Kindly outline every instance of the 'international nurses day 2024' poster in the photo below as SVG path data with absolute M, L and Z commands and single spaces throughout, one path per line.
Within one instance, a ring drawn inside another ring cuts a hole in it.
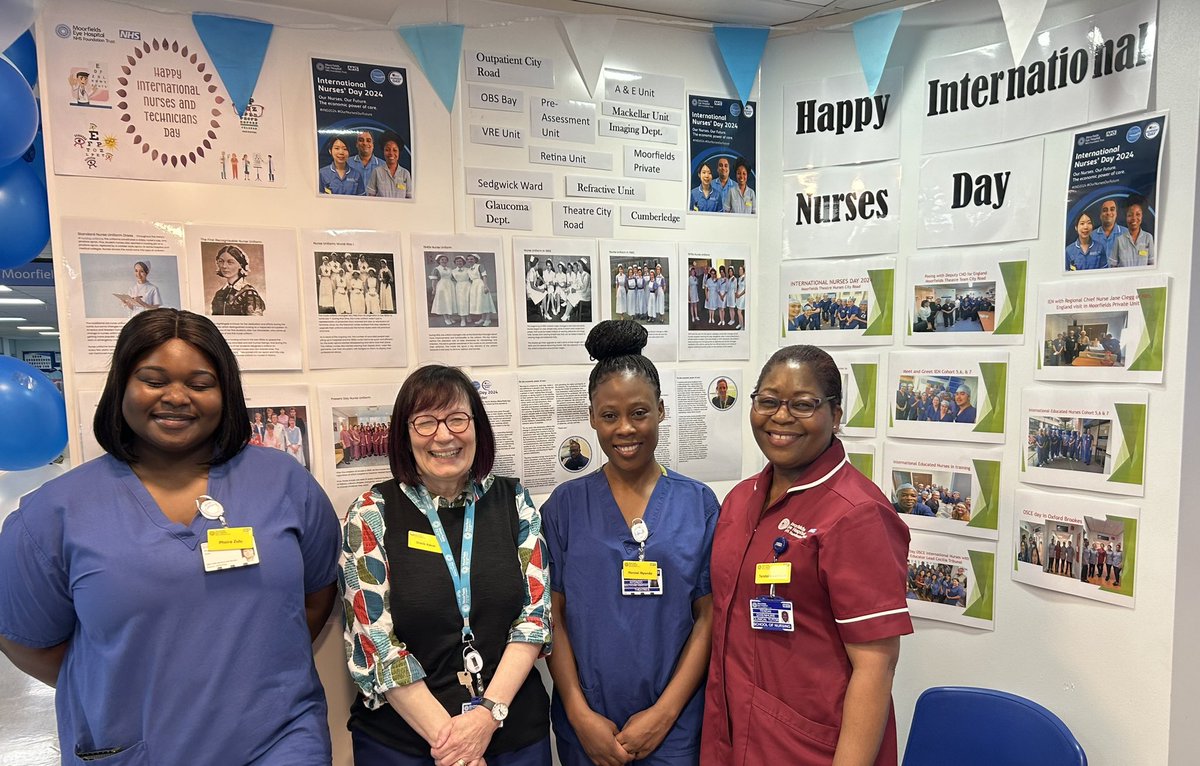
M 312 58 L 312 69 L 317 131 L 318 194 L 378 197 L 403 200 L 415 198 L 414 190 L 411 108 L 407 69 L 403 67 Z
M 756 123 L 757 105 L 754 101 L 743 103 L 737 99 L 721 98 L 693 94 L 688 97 L 690 157 L 687 212 L 732 212 L 753 214 L 757 212 L 756 187 Z M 739 164 L 744 164 L 747 173 L 746 192 L 740 191 L 737 176 Z M 703 188 L 706 176 L 709 182 L 709 189 Z

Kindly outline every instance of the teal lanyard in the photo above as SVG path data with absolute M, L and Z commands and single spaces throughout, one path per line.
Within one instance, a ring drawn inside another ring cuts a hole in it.
M 462 636 L 463 643 L 470 643 L 474 638 L 470 623 L 472 599 L 470 578 L 476 503 L 473 498 L 466 506 L 461 545 L 461 568 L 455 563 L 454 555 L 436 507 L 432 507 L 429 511 L 422 510 L 429 522 L 439 545 L 452 580 L 459 609 L 463 621 Z

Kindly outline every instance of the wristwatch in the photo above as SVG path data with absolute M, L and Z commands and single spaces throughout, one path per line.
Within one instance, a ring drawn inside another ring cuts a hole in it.
M 484 698 L 480 702 L 480 706 L 490 711 L 493 720 L 497 722 L 502 722 L 507 718 L 509 711 L 508 704 L 497 702 Z

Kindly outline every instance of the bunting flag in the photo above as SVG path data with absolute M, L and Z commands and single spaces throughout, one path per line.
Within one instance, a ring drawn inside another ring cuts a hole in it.
M 595 90 L 617 19 L 612 16 L 597 15 L 583 16 L 575 15 L 558 18 L 561 37 L 590 96 L 594 96 Z
M 903 13 L 902 8 L 870 16 L 853 23 L 853 36 L 868 90 L 871 95 L 875 94 Z
M 1045 10 L 1047 0 L 999 0 L 999 5 L 1005 25 L 1014 65 L 1020 64 Z
M 265 22 L 199 13 L 193 13 L 192 23 L 224 84 L 237 114 L 242 115 L 252 99 L 274 26 Z
M 417 63 L 449 113 L 453 109 L 456 97 L 464 31 L 464 25 L 442 23 L 438 24 L 417 25 L 398 28 L 397 32 L 410 49 Z
M 769 35 L 769 29 L 764 27 L 724 26 L 714 26 L 713 32 L 722 55 L 726 69 L 734 85 L 739 98 L 744 103 L 748 102 Z

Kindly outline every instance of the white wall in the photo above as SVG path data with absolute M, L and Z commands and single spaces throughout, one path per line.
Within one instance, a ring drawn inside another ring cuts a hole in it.
M 1173 656 L 1177 600 L 1181 626 L 1200 626 L 1200 611 L 1177 585 L 1200 582 L 1196 557 L 1179 556 L 1175 538 L 1200 522 L 1180 515 L 1179 460 L 1184 430 L 1176 409 L 1184 396 L 1190 266 L 1196 174 L 1197 95 L 1195 29 L 1200 28 L 1200 12 L 1190 0 L 1161 0 L 1155 107 L 1172 109 L 1159 239 L 1174 293 L 1169 321 L 1167 381 L 1152 389 L 1147 491 L 1142 517 L 1136 610 L 1127 610 L 1014 584 L 1008 577 L 1012 487 L 1004 491 L 994 634 L 919 620 L 916 635 L 905 639 L 895 698 L 903 742 L 915 697 L 927 686 L 949 683 L 994 686 L 1030 696 L 1057 712 L 1080 737 L 1093 763 L 1166 763 L 1169 741 L 1182 763 L 1200 742 L 1200 727 L 1184 723 L 1169 732 L 1168 723 L 1196 712 L 1195 683 L 1184 684 L 1172 699 L 1175 668 L 1197 681 L 1200 664 L 1185 642 Z M 280 55 L 296 75 L 285 83 L 284 104 L 288 129 L 287 189 L 267 191 L 210 186 L 50 176 L 54 243 L 61 242 L 61 216 L 175 220 L 249 226 L 383 228 L 408 232 L 494 233 L 469 226 L 470 202 L 463 194 L 461 135 L 478 114 L 447 113 L 392 31 L 348 29 L 345 22 L 219 0 L 196 0 L 190 9 L 263 18 L 278 24 L 270 55 Z M 307 64 L 309 54 L 408 64 L 413 74 L 414 141 L 420 196 L 413 205 L 320 199 L 312 194 L 314 121 Z M 774 347 L 775 273 L 781 249 L 780 175 L 771 158 L 780 156 L 783 84 L 851 73 L 859 68 L 849 28 L 772 39 L 763 65 L 759 103 L 759 226 L 710 217 L 688 222 L 686 233 L 618 229 L 617 236 L 633 239 L 748 242 L 752 248 L 751 288 L 757 300 L 747 384 Z M 907 12 L 889 63 L 904 66 L 909 90 L 902 100 L 904 191 L 901 260 L 914 253 L 923 60 L 1006 39 L 993 0 L 946 1 Z M 460 0 L 439 4 L 405 0 L 393 20 L 398 24 L 445 20 L 467 24 L 465 46 L 521 48 L 556 59 L 560 96 L 588 98 L 554 26 L 529 8 Z M 607 54 L 607 65 L 685 77 L 688 91 L 732 95 L 710 32 L 619 21 Z M 337 631 L 328 631 L 318 644 L 318 663 L 329 694 L 337 765 L 350 764 L 344 721 L 351 696 Z M 1055 222 L 1063 215 L 1069 136 L 1047 136 L 1043 188 L 1043 218 Z M 249 374 L 250 383 L 301 383 L 313 386 L 354 381 L 400 384 L 404 369 L 368 370 Z M 1041 280 L 1058 278 L 1056 234 L 1031 244 L 1030 293 Z M 1053 2 L 1045 22 L 1056 25 L 1117 4 L 1116 0 Z M 1032 379 L 1034 352 L 1031 339 L 1012 356 L 1010 402 L 1018 402 L 1018 388 Z M 468 164 L 493 164 L 521 166 L 510 150 L 467 147 Z M 743 475 L 758 467 L 759 455 L 747 433 L 743 435 Z M 679 184 L 648 203 L 677 207 L 684 188 Z M 77 387 L 99 388 L 102 375 L 77 375 Z M 1005 450 L 1009 475 L 1014 477 L 1017 455 L 1014 443 Z M 550 235 L 548 214 L 540 215 L 534 235 Z M 602 138 L 596 148 L 619 155 L 621 145 Z M 1014 433 L 1018 407 L 1013 406 L 1008 427 Z M 1200 425 L 1194 407 L 1186 413 L 1189 423 Z M 1188 455 L 1187 467 L 1200 467 L 1200 459 Z
M 1179 477 L 1184 428 L 1179 415 L 1185 392 L 1196 170 L 1197 102 L 1197 26 L 1200 9 L 1192 0 L 1160 0 L 1156 73 L 1150 107 L 1171 110 L 1160 195 L 1162 271 L 1172 276 L 1165 383 L 1150 386 L 1150 435 L 1147 450 L 1146 495 L 1141 505 L 1135 610 L 1110 606 L 1012 582 L 1012 494 L 1017 482 L 1020 389 L 1031 384 L 1036 354 L 1030 321 L 1024 347 L 1010 347 L 1008 443 L 1003 460 L 1010 482 L 1002 489 L 994 633 L 917 619 L 915 635 L 905 638 L 894 694 L 903 743 L 917 696 L 927 687 L 946 684 L 993 687 L 1028 696 L 1056 712 L 1077 735 L 1093 764 L 1167 764 L 1170 745 L 1174 763 L 1194 763 L 1197 741 L 1195 683 L 1183 683 L 1172 696 L 1176 670 L 1195 682 L 1197 661 L 1189 634 L 1175 628 L 1175 608 L 1179 607 L 1190 629 L 1198 624 L 1193 588 L 1175 590 L 1200 578 L 1183 532 L 1200 528 L 1194 517 L 1181 518 Z M 902 223 L 898 274 L 916 250 L 917 204 L 925 60 L 1007 40 L 996 2 L 984 0 L 927 4 L 905 14 L 887 65 L 904 67 L 906 89 L 902 98 Z M 780 156 L 782 137 L 782 87 L 787 83 L 852 73 L 859 69 L 850 28 L 772 39 L 762 69 L 760 156 Z M 1029 302 L 1041 282 L 1061 279 L 1061 235 L 1072 138 L 1067 132 L 1045 136 L 1041 238 L 1029 244 Z M 763 217 L 759 272 L 769 271 L 781 247 L 780 217 L 780 173 L 763 174 L 759 195 Z M 1065 23 L 1120 4 L 1119 0 L 1050 2 L 1039 29 Z M 1172 639 L 1182 636 L 1185 643 L 1173 654 Z M 1187 413 L 1193 425 L 1198 419 L 1193 406 Z M 947 711 L 948 725 L 955 725 L 954 711 Z

